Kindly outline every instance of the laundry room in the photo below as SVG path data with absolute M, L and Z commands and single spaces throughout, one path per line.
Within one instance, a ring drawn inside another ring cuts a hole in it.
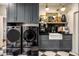
M 78 35 L 79 29 L 78 31 L 79 27 L 78 25 L 79 23 L 78 19 L 79 13 L 79 4 L 77 3 L 2 3 L 4 4 L 0 4 L 0 55 L 3 56 L 21 56 L 19 55 L 28 56 L 78 56 L 79 54 L 79 33 Z

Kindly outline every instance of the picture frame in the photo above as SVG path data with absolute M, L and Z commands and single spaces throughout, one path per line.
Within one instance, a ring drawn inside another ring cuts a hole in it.
M 46 15 L 47 17 L 52 16 L 58 16 L 58 13 L 46 13 Z

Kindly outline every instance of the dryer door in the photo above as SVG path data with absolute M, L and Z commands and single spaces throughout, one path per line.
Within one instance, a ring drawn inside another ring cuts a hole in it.
M 35 40 L 36 38 L 36 34 L 34 30 L 33 29 L 29 29 L 25 31 L 24 34 L 24 38 L 27 42 L 31 42 Z
M 10 42 L 17 42 L 15 41 L 19 40 L 20 36 L 20 32 L 19 31 L 15 29 L 12 29 L 8 31 L 7 36 L 7 37 Z

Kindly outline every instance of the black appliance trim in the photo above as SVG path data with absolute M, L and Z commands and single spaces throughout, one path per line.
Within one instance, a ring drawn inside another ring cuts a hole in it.
M 32 29 L 28 29 L 28 30 L 24 31 L 24 34 L 23 35 L 24 35 L 24 38 L 27 42 L 31 42 L 34 41 L 36 39 L 36 34 L 35 31 L 32 30 Z M 29 37 L 26 37 L 26 35 L 28 36 L 28 35 L 30 35 Z M 27 34 L 26 33 L 27 33 Z M 32 37 L 31 37 L 32 36 Z
M 21 55 L 23 51 L 23 44 L 22 46 L 23 41 L 22 38 L 23 40 L 23 35 L 22 30 L 23 32 L 23 27 L 21 25 Z

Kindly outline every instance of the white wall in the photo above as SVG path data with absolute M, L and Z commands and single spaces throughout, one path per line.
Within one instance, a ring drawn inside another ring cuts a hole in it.
M 78 11 L 78 4 L 76 3 L 74 4 L 73 4 L 70 6 L 68 6 L 72 8 L 71 9 L 67 14 L 68 21 L 68 25 L 70 28 L 70 33 L 74 34 L 73 35 L 72 42 L 72 52 L 77 53 L 78 53 L 78 39 L 75 37 L 73 36 L 78 36 L 73 33 L 77 31 L 74 31 L 75 27 L 74 24 L 75 26 L 74 22 L 75 20 L 73 16 L 74 16 L 74 12 Z M 76 24 L 77 24 L 77 23 L 76 22 Z M 78 27 L 77 26 L 77 28 L 78 28 Z
M 6 6 L 2 5 L 0 5 L 0 16 L 2 16 L 6 17 Z
M 58 13 L 58 16 L 61 16 L 59 11 L 56 10 L 60 8 L 63 7 L 58 4 L 51 3 L 53 4 L 49 3 L 48 5 L 49 9 L 50 10 L 46 12 L 51 13 Z M 40 3 L 39 6 L 39 15 L 45 15 L 46 14 L 45 5 L 47 4 L 43 3 Z
M 59 17 L 62 12 L 60 11 L 58 11 L 56 10 L 62 8 L 62 5 L 64 5 L 66 9 L 64 13 L 67 13 L 69 11 L 69 7 L 68 6 L 72 4 L 70 3 L 65 3 L 67 4 L 61 3 L 63 4 L 57 3 L 48 3 L 49 10 L 48 13 L 59 13 Z M 44 3 L 40 3 L 39 6 L 39 15 L 45 15 L 46 12 L 45 9 L 46 4 Z
M 7 18 L 6 17 L 6 6 L 0 4 L 0 47 L 4 46 L 3 45 L 4 33 L 3 35 L 4 31 L 5 30 L 7 29 L 5 27 L 4 29 L 4 24 L 7 22 L 4 23 L 3 17 Z M 6 35 L 6 34 L 5 33 L 5 35 Z
M 73 17 L 73 13 L 76 11 L 78 11 L 78 4 L 76 3 L 69 6 L 71 8 L 67 14 L 68 24 L 68 25 L 70 29 L 70 33 L 73 33 L 73 19 L 74 21 Z
M 3 18 L 4 17 L 0 16 L 0 49 L 3 45 Z

